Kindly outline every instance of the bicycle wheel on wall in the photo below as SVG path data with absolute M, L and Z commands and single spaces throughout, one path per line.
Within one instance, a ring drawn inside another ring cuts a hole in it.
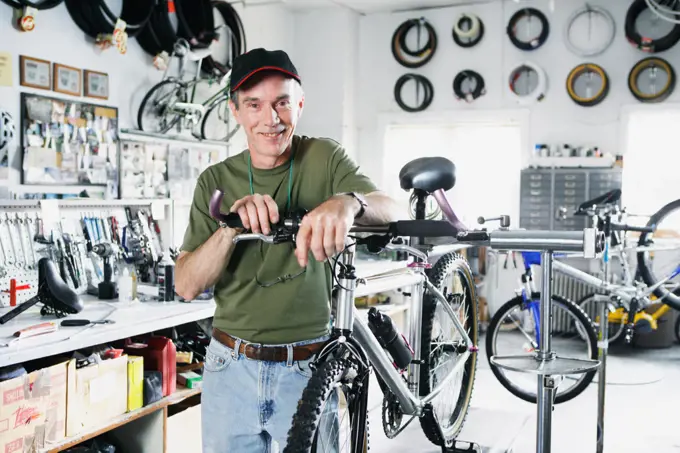
M 225 96 L 210 106 L 203 119 L 201 126 L 201 138 L 208 140 L 222 141 L 227 142 L 233 137 L 240 127 L 231 113 L 229 106 L 228 98 Z
M 492 371 L 498 380 L 506 389 L 519 398 L 527 402 L 536 403 L 537 380 L 534 374 L 510 371 L 499 368 L 491 363 L 490 357 L 533 353 L 538 346 L 534 319 L 539 316 L 538 311 L 540 295 L 536 295 L 536 300 L 525 302 L 522 296 L 517 296 L 501 306 L 490 322 L 486 335 L 486 354 Z M 579 306 L 571 301 L 556 295 L 552 295 L 553 327 L 551 341 L 551 348 L 558 356 L 576 358 L 597 360 L 598 356 L 596 333 L 591 321 Z M 575 375 L 567 375 L 557 387 L 555 404 L 568 401 L 581 394 L 594 378 L 596 369 L 587 373 Z
M 641 278 L 648 286 L 652 286 L 672 275 L 680 264 L 680 199 L 668 203 L 651 216 L 646 226 L 655 226 L 655 233 L 641 233 L 638 242 L 639 250 L 637 256 L 638 268 Z M 655 290 L 654 295 L 668 305 L 675 309 L 680 311 L 680 290 L 674 286 L 680 284 L 680 275 L 675 277 Z
M 182 120 L 181 114 L 173 111 L 172 106 L 178 102 L 186 102 L 187 95 L 183 85 L 177 81 L 169 80 L 164 80 L 152 87 L 141 102 L 138 112 L 138 126 L 142 131 L 156 133 L 165 133 Z
M 423 300 L 423 318 L 421 348 L 420 385 L 420 397 L 427 396 L 449 372 L 461 354 L 460 345 L 462 340 L 451 319 L 439 302 L 432 294 L 426 291 Z M 444 439 L 440 438 L 438 427 L 434 426 L 429 418 L 425 417 L 420 418 L 421 426 L 428 439 L 436 445 L 449 444 L 461 431 L 468 411 L 476 375 L 477 359 L 477 352 L 472 352 L 464 364 L 450 380 L 440 394 L 432 400 L 433 410 L 440 425 Z M 474 345 L 478 345 L 478 304 L 476 288 L 469 264 L 461 255 L 452 252 L 441 256 L 429 273 L 430 281 L 447 299 Z

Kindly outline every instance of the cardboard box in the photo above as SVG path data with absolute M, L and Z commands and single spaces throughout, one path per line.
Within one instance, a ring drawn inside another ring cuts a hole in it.
M 31 451 L 44 446 L 46 441 L 53 442 L 59 441 L 65 437 L 66 406 L 67 374 L 67 361 L 59 364 L 49 367 L 0 383 L 0 452 L 9 453 Z
M 128 356 L 124 355 L 115 359 L 105 360 L 98 364 L 76 369 L 76 360 L 70 360 L 68 366 L 67 418 L 66 419 L 66 435 L 70 437 L 78 434 L 86 429 L 101 425 L 120 415 L 126 413 L 128 397 Z
M 128 356 L 128 393 L 127 408 L 128 412 L 141 408 L 143 405 L 143 390 L 144 378 L 143 357 L 135 356 Z

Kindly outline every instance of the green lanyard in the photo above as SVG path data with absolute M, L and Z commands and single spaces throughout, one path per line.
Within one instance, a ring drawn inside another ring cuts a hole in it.
M 294 157 L 294 153 L 291 153 L 291 158 L 289 168 L 289 175 L 287 201 L 286 209 L 286 213 L 290 212 L 292 188 L 293 167 Z M 250 187 L 250 191 L 251 195 L 254 195 L 253 178 L 251 162 L 250 156 L 250 152 L 248 152 L 248 170 Z

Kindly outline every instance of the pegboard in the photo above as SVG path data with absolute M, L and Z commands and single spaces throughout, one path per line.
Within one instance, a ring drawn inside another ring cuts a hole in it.
M 50 257 L 59 270 L 61 253 L 70 247 L 71 267 L 64 261 L 64 270 L 68 276 L 65 282 L 78 294 L 86 294 L 88 289 L 95 289 L 103 277 L 103 259 L 92 252 L 88 254 L 83 226 L 87 228 L 93 246 L 102 242 L 111 242 L 114 231 L 111 226 L 116 225 L 116 235 L 122 238 L 123 228 L 127 223 L 126 207 L 131 209 L 134 216 L 137 209 L 153 216 L 160 231 L 159 235 L 149 232 L 149 237 L 154 250 L 163 252 L 173 244 L 172 200 L 96 200 L 69 199 L 65 200 L 17 201 L 0 201 L 0 278 L 0 306 L 7 307 L 10 303 L 9 291 L 11 278 L 16 279 L 16 286 L 30 285 L 29 289 L 17 291 L 17 305 L 36 295 L 38 278 L 37 263 L 41 257 Z M 127 264 L 123 261 L 111 260 L 114 283 Z M 37 236 L 53 242 L 51 246 L 35 240 Z M 103 219 L 95 223 L 84 219 Z M 107 222 L 112 217 L 116 222 Z

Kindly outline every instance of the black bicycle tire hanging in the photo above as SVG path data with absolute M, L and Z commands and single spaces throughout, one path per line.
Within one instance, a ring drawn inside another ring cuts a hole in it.
M 585 63 L 577 66 L 570 71 L 566 81 L 566 87 L 569 97 L 577 104 L 584 107 L 591 107 L 599 104 L 608 96 L 610 85 L 609 78 L 606 72 L 601 66 L 591 63 Z M 595 73 L 599 75 L 602 80 L 602 86 L 598 92 L 594 95 L 589 97 L 580 97 L 575 91 L 574 86 L 576 79 L 586 73 Z
M 635 64 L 631 70 L 628 77 L 628 86 L 631 93 L 638 101 L 645 103 L 655 103 L 662 102 L 668 98 L 673 92 L 676 84 L 676 75 L 674 70 L 668 61 L 658 57 L 648 57 Z M 660 68 L 668 73 L 668 80 L 665 86 L 655 94 L 647 95 L 640 90 L 637 84 L 637 79 L 641 72 L 649 68 Z
M 468 69 L 459 72 L 454 78 L 453 83 L 453 90 L 456 98 L 460 100 L 464 100 L 469 103 L 475 100 L 486 93 L 484 78 L 478 72 Z M 466 79 L 475 79 L 475 89 L 471 92 L 463 92 L 462 85 Z
M 625 24 L 625 35 L 629 42 L 640 50 L 651 53 L 662 52 L 674 47 L 680 39 L 680 24 L 675 24 L 671 31 L 666 35 L 660 38 L 654 40 L 650 38 L 640 35 L 637 30 L 635 25 L 637 19 L 642 12 L 649 8 L 645 0 L 635 0 L 627 10 Z
M 64 0 L 67 9 L 72 19 L 81 30 L 89 36 L 96 39 L 99 34 L 110 34 L 114 32 L 117 16 L 111 12 L 104 0 Z M 151 16 L 156 0 L 123 0 L 123 5 L 120 18 L 126 22 L 126 26 L 125 31 L 129 37 L 135 37 L 145 28 Z
M 550 32 L 550 24 L 545 14 L 541 11 L 535 8 L 528 7 L 517 10 L 511 17 L 506 28 L 506 32 L 510 40 L 515 47 L 524 51 L 531 51 L 540 48 L 548 39 Z M 542 28 L 541 33 L 536 37 L 528 41 L 520 41 L 515 35 L 515 28 L 517 23 L 521 18 L 527 16 L 534 16 L 541 22 Z
M 403 22 L 395 31 L 392 37 L 391 46 L 392 53 L 397 62 L 403 66 L 411 69 L 421 67 L 430 61 L 436 52 L 437 46 L 437 35 L 432 25 L 424 18 L 410 19 Z M 427 31 L 427 41 L 423 47 L 414 51 L 408 48 L 406 44 L 406 37 L 409 31 L 416 26 L 418 33 L 420 33 L 422 27 Z M 417 59 L 410 61 L 407 56 Z
M 416 112 L 420 112 L 428 108 L 432 102 L 434 94 L 434 87 L 430 80 L 420 74 L 410 73 L 400 76 L 395 84 L 394 91 L 395 100 L 401 109 L 407 112 L 413 113 Z M 402 90 L 404 85 L 411 80 L 415 81 L 418 85 L 423 87 L 425 96 L 420 104 L 414 107 L 407 105 L 402 98 Z
M 25 7 L 31 7 L 37 10 L 46 10 L 54 8 L 60 5 L 64 0 L 45 0 L 40 2 L 36 2 L 27 0 L 0 0 L 1 1 L 15 9 L 21 9 Z
M 227 55 L 211 55 L 203 60 L 202 69 L 207 73 L 214 73 L 225 74 L 230 70 L 233 59 L 246 52 L 246 42 L 244 26 L 239 15 L 232 5 L 224 1 L 207 0 L 208 9 L 194 8 L 194 0 L 181 0 L 186 3 L 191 2 L 191 8 L 183 6 L 182 14 L 186 20 L 187 28 L 197 36 L 197 40 L 207 46 L 219 36 L 215 31 L 214 10 L 221 15 L 231 37 L 230 50 Z
M 214 31 L 215 27 L 213 11 L 213 7 L 210 0 L 175 0 L 175 5 L 177 13 L 177 17 L 180 24 L 179 30 L 181 38 L 185 38 L 192 48 L 208 48 L 216 37 Z
M 483 21 L 478 16 L 471 14 L 466 14 L 464 13 L 458 18 L 452 29 L 452 38 L 457 45 L 464 48 L 470 48 L 476 46 L 481 41 L 484 36 L 485 30 Z M 472 25 L 473 21 L 477 21 L 478 23 L 479 30 L 476 35 L 471 39 L 467 40 L 468 36 L 461 36 L 455 29 L 461 27 L 461 23 L 466 22 Z

